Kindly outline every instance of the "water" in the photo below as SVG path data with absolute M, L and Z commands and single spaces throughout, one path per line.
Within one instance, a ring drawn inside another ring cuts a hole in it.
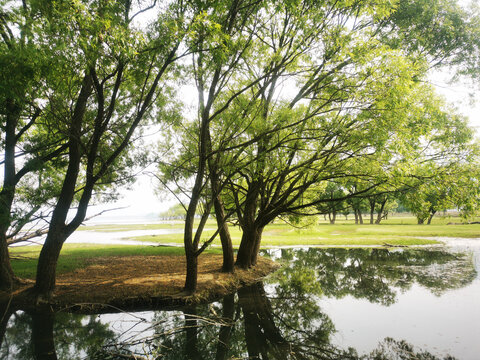
M 376 249 L 322 249 L 310 248 L 269 250 L 268 255 L 284 263 L 284 267 L 262 283 L 243 289 L 217 302 L 167 311 L 125 312 L 96 315 L 69 314 L 65 312 L 45 314 L 29 314 L 19 311 L 10 315 L 8 322 L 4 321 L 0 333 L 4 333 L 0 353 L 0 359 L 51 359 L 54 351 L 59 359 L 135 359 L 215 359 L 409 359 L 456 359 L 477 360 L 480 353 L 480 280 L 479 276 L 480 240 L 449 239 L 445 248 L 396 250 Z
M 113 231 L 106 231 L 84 230 L 74 232 L 66 241 L 67 244 L 94 244 L 117 245 L 133 245 L 156 246 L 160 245 L 175 246 L 181 246 L 181 244 L 175 243 L 164 243 L 144 241 L 128 240 L 131 238 L 142 236 L 150 236 L 182 233 L 184 229 L 150 229 L 146 230 Z M 32 245 L 43 245 L 46 236 L 43 236 L 31 241 L 14 244 L 17 246 L 25 246 L 25 244 Z

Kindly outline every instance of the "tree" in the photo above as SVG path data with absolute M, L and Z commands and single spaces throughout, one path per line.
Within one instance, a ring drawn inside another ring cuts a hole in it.
M 320 197 L 321 199 L 332 200 L 328 202 L 320 203 L 316 206 L 317 211 L 328 214 L 329 218 L 330 224 L 335 224 L 336 217 L 338 213 L 347 208 L 346 200 L 336 200 L 345 198 L 345 192 L 342 186 L 336 183 L 332 182 L 328 182 L 324 191 L 321 192 Z
M 388 135 L 412 122 L 407 116 L 398 116 L 406 105 L 405 96 L 417 86 L 413 79 L 422 73 L 422 68 L 376 41 L 375 17 L 370 11 L 387 15 L 389 11 L 387 4 L 379 4 L 375 10 L 363 3 L 355 6 L 324 7 L 304 4 L 304 7 L 284 7 L 272 9 L 270 28 L 260 35 L 263 40 L 263 63 L 256 59 L 256 63 L 266 64 L 256 72 L 262 74 L 271 67 L 276 69 L 251 92 L 256 103 L 245 101 L 250 107 L 243 122 L 253 124 L 242 136 L 251 138 L 252 143 L 244 158 L 245 164 L 230 183 L 228 191 L 243 233 L 237 261 L 240 266 L 247 267 L 255 264 L 263 228 L 280 214 L 299 211 L 327 200 L 312 198 L 309 193 L 314 185 L 324 182 L 357 177 L 371 178 L 371 187 L 376 186 L 375 176 L 353 168 L 355 162 L 375 161 L 381 151 L 393 152 L 393 144 Z M 279 80 L 296 84 L 293 94 L 276 94 Z M 307 46 L 297 43 L 299 33 L 308 38 Z M 352 192 L 351 198 L 369 189 Z M 314 29 L 304 25 L 310 22 L 317 24 Z M 266 129 L 271 131 L 268 136 L 260 136 Z M 343 25 L 329 27 L 330 22 Z M 288 59 L 295 58 L 293 65 Z M 350 21 L 356 25 L 349 28 Z
M 64 73 L 56 82 L 47 84 L 52 95 L 44 121 L 56 131 L 63 132 L 67 135 L 68 154 L 65 158 L 65 171 L 61 178 L 61 188 L 57 196 L 50 221 L 48 233 L 40 254 L 34 291 L 38 301 L 48 300 L 54 290 L 56 264 L 64 242 L 83 221 L 89 204 L 96 191 L 106 191 L 109 184 L 121 184 L 129 179 L 128 172 L 133 166 L 133 151 L 127 152 L 138 126 L 155 117 L 167 120 L 169 115 L 168 91 L 161 82 L 167 76 L 169 67 L 177 59 L 177 50 L 184 31 L 180 16 L 183 12 L 182 4 L 174 4 L 159 13 L 158 22 L 147 32 L 141 33 L 132 26 L 132 19 L 136 16 L 131 11 L 131 2 L 90 2 L 48 3 L 42 13 L 51 25 L 49 37 L 51 42 L 59 41 L 65 49 Z M 73 210 L 73 218 L 66 220 L 70 210 Z
M 423 169 L 423 178 L 421 182 L 413 185 L 401 197 L 402 201 L 407 207 L 417 218 L 418 224 L 430 224 L 433 218 L 438 211 L 454 208 L 458 208 L 461 212 L 462 216 L 466 219 L 476 214 L 478 210 L 479 191 L 478 180 L 478 167 L 474 162 L 464 163 L 460 162 L 450 166 L 441 165 L 433 166 L 425 166 Z
M 181 204 L 176 204 L 160 214 L 161 219 L 184 219 L 185 217 L 185 210 L 182 206 Z
M 187 265 L 187 273 L 184 290 L 191 292 L 196 289 L 198 257 L 214 239 L 219 234 L 224 256 L 222 270 L 233 271 L 233 249 L 227 225 L 228 214 L 225 213 L 221 192 L 228 177 L 222 155 L 222 147 L 228 145 L 232 135 L 224 133 L 221 139 L 213 135 L 214 130 L 223 129 L 216 124 L 223 119 L 222 115 L 229 110 L 229 106 L 258 81 L 258 79 L 243 83 L 236 87 L 231 87 L 232 79 L 238 78 L 239 66 L 250 53 L 253 40 L 252 34 L 248 34 L 250 27 L 255 27 L 256 15 L 260 8 L 260 2 L 247 0 L 235 0 L 216 4 L 192 3 L 192 11 L 196 14 L 193 32 L 186 43 L 192 53 L 192 61 L 187 68 L 193 75 L 198 101 L 196 118 L 194 123 L 181 124 L 180 134 L 183 151 L 173 155 L 170 161 L 163 161 L 160 165 L 161 181 L 166 187 L 184 194 L 187 199 L 185 206 L 186 216 L 184 232 L 184 242 Z M 213 207 L 218 229 L 214 235 L 200 245 L 204 227 Z M 201 213 L 199 224 L 194 230 L 195 215 Z
M 426 75 L 427 59 L 405 47 L 400 53 L 398 47 L 389 47 L 377 42 L 377 35 L 384 30 L 383 15 L 387 19 L 391 10 L 388 4 L 377 3 L 377 9 L 360 2 L 353 7 L 340 5 L 330 8 L 326 5 L 308 5 L 294 7 L 284 6 L 266 10 L 271 23 L 261 35 L 263 47 L 262 60 L 257 59 L 249 68 L 253 74 L 269 74 L 249 95 L 256 102 L 246 100 L 242 104 L 245 116 L 241 120 L 251 125 L 241 136 L 251 139 L 251 146 L 244 151 L 244 165 L 239 165 L 240 171 L 229 183 L 227 190 L 243 233 L 237 259 L 238 266 L 247 267 L 255 264 L 263 228 L 280 214 L 300 212 L 326 200 L 313 198 L 309 193 L 321 182 L 360 179 L 369 186 L 355 190 L 348 196 L 357 198 L 394 176 L 413 178 L 418 161 L 449 160 L 463 151 L 471 138 L 463 120 L 444 107 L 428 86 L 417 81 Z M 367 164 L 376 162 L 389 171 L 370 173 L 368 165 L 363 169 L 355 164 Z M 278 90 L 279 80 L 296 86 L 285 94 Z M 308 38 L 308 48 L 298 45 L 296 33 Z M 307 23 L 316 23 L 316 28 L 308 28 Z M 342 25 L 329 26 L 331 22 Z M 270 73 L 265 69 L 276 68 Z M 294 57 L 295 63 L 287 62 Z
M 54 59 L 51 55 L 63 51 L 61 42 L 50 42 L 47 34 L 48 26 L 42 17 L 38 16 L 40 3 L 24 1 L 20 4 L 16 2 L 10 2 L 0 11 L 0 65 L 3 70 L 0 76 L 0 118 L 1 122 L 0 147 L 2 154 L 0 158 L 0 168 L 4 168 L 0 192 L 0 289 L 11 289 L 18 281 L 11 268 L 8 252 L 8 246 L 21 231 L 26 232 L 25 226 L 30 222 L 42 219 L 46 215 L 41 210 L 44 203 L 52 199 L 58 186 L 57 173 L 62 171 L 64 164 L 60 157 L 66 154 L 66 135 L 60 131 L 51 131 L 44 123 L 46 108 L 44 104 L 49 98 L 49 89 L 46 83 L 56 82 L 63 69 L 63 58 Z

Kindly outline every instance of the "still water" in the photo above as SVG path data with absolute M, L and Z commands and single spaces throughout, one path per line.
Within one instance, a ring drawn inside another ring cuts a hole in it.
M 121 312 L 114 308 L 110 314 L 83 315 L 66 313 L 29 314 L 19 311 L 2 317 L 0 359 L 365 359 L 384 360 L 391 359 L 457 359 L 480 360 L 480 281 L 479 276 L 480 240 L 449 240 L 445 248 L 396 250 L 376 249 L 326 249 L 308 248 L 269 250 L 268 255 L 284 264 L 282 268 L 263 282 L 243 289 L 214 303 L 165 311 Z

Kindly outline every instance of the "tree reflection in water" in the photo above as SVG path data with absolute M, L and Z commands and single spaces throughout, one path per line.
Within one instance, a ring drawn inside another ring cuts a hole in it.
M 0 311 L 3 316 L 0 329 L 0 335 L 4 335 L 0 350 L 0 359 L 213 359 L 290 359 L 415 360 L 454 359 L 447 356 L 443 358 L 415 349 L 407 343 L 387 338 L 369 355 L 358 355 L 354 349 L 344 350 L 330 343 L 336 328 L 330 318 L 322 311 L 319 300 L 322 296 L 341 297 L 348 295 L 386 305 L 394 303 L 397 291 L 404 291 L 417 282 L 437 295 L 449 289 L 462 287 L 470 283 L 476 276 L 472 258 L 465 254 L 454 254 L 437 250 L 417 250 L 391 251 L 376 249 L 308 249 L 303 250 L 281 250 L 286 265 L 266 282 L 243 288 L 219 302 L 171 311 L 157 311 L 150 314 L 150 319 L 133 316 L 123 331 L 114 324 L 104 324 L 101 317 L 59 313 L 28 314 L 24 312 L 10 313 L 4 309 Z M 137 324 L 141 330 L 131 331 Z
M 415 282 L 428 289 L 434 294 L 439 295 L 450 289 L 461 288 L 471 283 L 477 276 L 471 255 L 463 253 L 452 253 L 437 249 L 405 249 L 393 251 L 372 248 L 352 249 L 335 248 L 325 249 L 308 248 L 310 249 L 281 249 L 281 259 L 287 264 L 281 271 L 277 272 L 271 281 L 276 282 L 276 291 L 279 297 L 299 296 L 306 293 L 318 295 L 323 294 L 330 297 L 341 298 L 347 295 L 360 299 L 366 299 L 373 303 L 379 303 L 385 305 L 390 305 L 396 302 L 396 291 L 407 291 Z
M 48 312 L 38 313 L 29 313 L 18 311 L 8 315 L 7 326 L 3 332 L 4 336 L 0 350 L 0 360 L 22 359 L 66 359 L 77 360 L 89 358 L 106 342 L 115 337 L 115 333 L 109 329 L 108 324 L 101 323 L 96 315 L 87 315 Z M 5 307 L 0 312 L 4 315 Z

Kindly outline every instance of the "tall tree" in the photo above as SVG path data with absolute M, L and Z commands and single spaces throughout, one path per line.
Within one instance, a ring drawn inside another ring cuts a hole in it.
M 236 264 L 247 267 L 255 264 L 263 228 L 279 215 L 310 207 L 326 199 L 312 199 L 308 190 L 320 182 L 363 175 L 352 170 L 354 161 L 365 161 L 388 144 L 388 132 L 393 131 L 400 122 L 384 123 L 385 108 L 396 102 L 401 103 L 400 92 L 408 92 L 412 85 L 412 77 L 421 70 L 399 54 L 377 43 L 375 25 L 377 20 L 392 11 L 387 3 L 380 3 L 373 7 L 369 4 L 360 2 L 353 4 L 307 3 L 271 8 L 268 17 L 274 19 L 260 36 L 263 40 L 263 69 L 275 69 L 255 90 L 255 101 L 247 119 L 253 124 L 245 135 L 255 139 L 263 129 L 270 129 L 272 134 L 253 141 L 244 159 L 248 164 L 231 183 L 229 190 L 243 233 Z M 278 85 L 287 81 L 295 85 L 290 93 L 279 93 Z
M 4 171 L 0 191 L 0 289 L 11 289 L 18 281 L 11 268 L 8 252 L 8 245 L 22 230 L 25 237 L 25 226 L 31 221 L 43 218 L 41 206 L 53 197 L 58 184 L 55 173 L 61 172 L 64 164 L 59 158 L 66 153 L 66 135 L 58 131 L 49 132 L 48 128 L 44 126 L 45 106 L 49 96 L 49 89 L 46 84 L 57 80 L 63 69 L 62 58 L 54 59 L 51 54 L 62 52 L 62 44 L 49 42 L 47 33 L 48 26 L 40 15 L 39 3 L 34 2 L 17 2 L 11 1 L 6 3 L 0 12 L 0 65 L 2 69 L 0 76 L 0 116 L 1 124 L 0 143 L 0 168 Z
M 433 96 L 430 88 L 417 82 L 427 73 L 426 59 L 404 49 L 406 55 L 378 41 L 378 36 L 385 25 L 381 17 L 390 15 L 390 5 L 385 3 L 369 4 L 358 2 L 353 5 L 306 3 L 267 8 L 266 13 L 270 21 L 259 33 L 263 46 L 262 59 L 257 58 L 250 64 L 250 75 L 268 74 L 249 95 L 252 101 L 239 104 L 245 115 L 241 120 L 251 125 L 242 135 L 251 141 L 236 176 L 229 181 L 228 192 L 243 233 L 237 259 L 238 266 L 247 267 L 255 264 L 261 240 L 263 228 L 281 214 L 297 212 L 328 200 L 315 198 L 309 194 L 319 183 L 351 178 L 359 178 L 369 182 L 367 187 L 355 190 L 349 197 L 358 196 L 387 181 L 376 173 L 370 173 L 355 164 L 377 162 L 378 166 L 392 168 L 393 175 L 411 167 L 405 175 L 412 175 L 420 148 L 428 154 L 420 161 L 450 158 L 470 140 L 464 121 L 453 115 Z M 288 92 L 279 90 L 280 83 L 291 85 Z M 445 140 L 446 134 L 454 134 L 451 142 Z M 438 147 L 423 142 L 430 138 Z
M 148 31 L 138 31 L 131 23 L 136 14 L 132 12 L 131 1 L 121 2 L 109 1 L 105 2 L 87 1 L 83 2 L 63 2 L 46 4 L 45 13 L 46 19 L 51 23 L 51 41 L 60 41 L 71 58 L 66 57 L 64 75 L 54 83 L 48 84 L 54 100 L 49 102 L 45 123 L 57 131 L 65 133 L 67 137 L 68 154 L 65 159 L 67 168 L 61 179 L 61 187 L 54 206 L 46 239 L 40 254 L 34 291 L 38 301 L 48 300 L 52 294 L 55 284 L 56 263 L 65 240 L 75 231 L 85 218 L 88 206 L 96 190 L 105 190 L 109 184 L 126 182 L 129 178 L 128 173 L 133 164 L 132 151 L 126 152 L 139 126 L 152 118 L 166 119 L 169 115 L 168 91 L 165 85 L 170 65 L 176 60 L 178 47 L 184 32 L 182 3 L 175 3 L 159 11 L 158 20 Z
M 222 138 L 216 137 L 213 131 L 224 128 L 216 124 L 232 103 L 254 85 L 250 82 L 232 85 L 234 79 L 239 77 L 240 65 L 245 62 L 245 57 L 249 55 L 253 40 L 251 28 L 256 26 L 256 16 L 262 2 L 246 0 L 233 0 L 228 2 L 214 3 L 193 2 L 193 11 L 196 15 L 192 34 L 186 43 L 193 54 L 188 69 L 192 73 L 198 101 L 195 121 L 186 126 L 182 124 L 181 132 L 182 136 L 181 143 L 184 151 L 177 154 L 173 153 L 170 163 L 164 160 L 160 165 L 160 170 L 163 175 L 161 181 L 165 184 L 174 183 L 172 190 L 181 192 L 188 198 L 185 205 L 186 215 L 184 234 L 184 242 L 187 264 L 187 274 L 184 288 L 188 291 L 196 290 L 198 257 L 214 239 L 216 235 L 220 236 L 224 258 L 222 267 L 224 271 L 233 271 L 234 259 L 233 249 L 227 225 L 228 214 L 225 212 L 221 192 L 228 177 L 222 155 L 222 147 L 228 146 L 232 135 L 224 133 Z M 214 235 L 201 244 L 201 236 L 206 222 L 213 209 L 217 224 L 217 230 Z M 195 228 L 194 224 L 195 216 L 201 211 L 200 224 Z M 260 81 L 254 78 L 253 83 Z M 191 190 L 187 187 L 192 183 Z

